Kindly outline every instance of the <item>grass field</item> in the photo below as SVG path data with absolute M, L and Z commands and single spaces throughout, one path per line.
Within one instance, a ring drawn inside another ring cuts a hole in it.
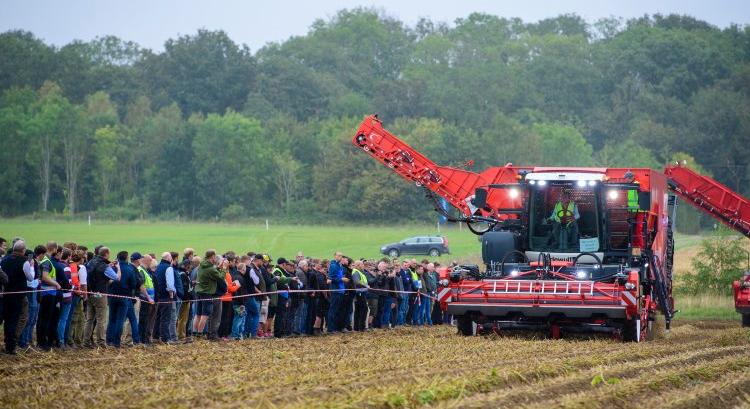
M 479 251 L 479 244 L 476 237 L 465 228 L 445 227 L 438 233 L 435 225 L 356 226 L 352 227 L 271 225 L 267 232 L 265 225 L 196 223 L 136 222 L 97 222 L 89 226 L 85 223 L 12 219 L 0 221 L 0 236 L 10 239 L 15 236 L 24 237 L 28 242 L 36 244 L 54 240 L 59 242 L 72 241 L 93 247 L 98 244 L 105 244 L 115 251 L 122 250 L 159 253 L 170 250 L 181 252 L 186 247 L 193 247 L 200 253 L 209 248 L 213 248 L 221 252 L 232 250 L 239 252 L 268 252 L 275 257 L 293 257 L 299 250 L 312 257 L 330 257 L 334 251 L 340 250 L 353 258 L 378 256 L 380 247 L 385 244 L 399 241 L 410 236 L 432 234 L 439 234 L 447 236 L 452 255 L 440 257 L 444 260 L 466 257 Z
M 750 403 L 750 333 L 736 322 L 694 322 L 678 324 L 671 332 L 654 341 L 642 344 L 624 343 L 609 339 L 578 339 L 544 340 L 522 336 L 460 337 L 452 327 L 411 328 L 310 338 L 251 340 L 222 343 L 197 342 L 193 344 L 173 346 L 160 345 L 150 349 L 88 350 L 22 354 L 16 357 L 0 357 L 0 407 L 122 407 L 145 408 L 178 407 L 342 408 L 355 407 L 452 407 L 471 408 L 530 407 L 534 408 L 567 407 L 605 408 L 618 407 L 658 407 L 687 408 L 730 407 Z
M 735 311 L 734 304 L 734 299 L 730 296 L 726 296 L 707 294 L 692 296 L 684 296 L 679 294 L 675 296 L 675 305 L 678 312 L 675 317 L 676 321 L 685 320 L 700 320 L 711 319 L 740 321 L 740 315 Z

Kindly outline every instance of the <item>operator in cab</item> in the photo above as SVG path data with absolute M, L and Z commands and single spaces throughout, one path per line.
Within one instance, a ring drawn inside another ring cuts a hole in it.
M 550 217 L 549 220 L 553 222 L 553 239 L 556 243 L 559 250 L 565 250 L 577 247 L 577 243 L 579 231 L 578 226 L 578 222 L 580 215 L 577 205 L 571 199 L 569 192 L 562 191 Z

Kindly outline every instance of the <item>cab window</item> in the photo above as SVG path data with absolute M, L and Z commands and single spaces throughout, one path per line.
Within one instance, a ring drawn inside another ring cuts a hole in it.
M 594 186 L 587 185 L 582 187 L 570 182 L 540 186 L 534 186 L 531 190 L 530 217 L 530 249 L 536 251 L 571 253 L 591 252 L 600 251 L 598 203 L 597 196 L 598 189 Z

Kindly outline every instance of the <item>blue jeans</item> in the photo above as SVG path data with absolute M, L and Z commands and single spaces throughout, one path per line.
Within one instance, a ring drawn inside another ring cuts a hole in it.
M 420 315 L 420 324 L 433 325 L 432 320 L 432 299 L 426 295 L 422 295 L 421 303 L 422 301 L 421 309 L 422 311 Z
M 236 340 L 241 339 L 245 330 L 245 323 L 247 314 L 247 310 L 242 311 L 242 305 L 233 305 L 234 314 L 233 317 L 232 322 L 231 337 Z
M 106 344 L 119 347 L 124 324 L 127 314 L 128 304 L 130 300 L 114 297 L 108 297 L 109 313 L 108 323 L 106 333 Z
M 127 304 L 127 308 L 126 317 L 130 324 L 131 328 L 131 336 L 134 344 L 140 343 L 139 330 L 138 321 L 137 317 L 135 313 L 135 307 L 134 309 L 135 304 L 133 300 L 126 300 Z
M 385 296 L 380 299 L 383 304 L 382 309 L 382 314 L 380 318 L 380 328 L 388 328 L 390 324 L 391 318 L 391 305 L 393 302 L 393 298 L 389 296 Z
M 406 321 L 406 317 L 409 307 L 409 301 L 408 297 L 400 297 L 398 307 L 397 321 L 396 324 L 399 325 L 404 325 Z
M 37 322 L 39 307 L 38 293 L 27 293 L 28 303 L 28 319 L 18 342 L 18 347 L 24 348 L 30 345 L 35 327 Z
M 247 297 L 245 304 L 246 313 L 244 325 L 244 334 L 245 338 L 253 338 L 257 337 L 258 328 L 259 324 L 260 312 L 260 301 L 254 297 Z
M 197 314 L 198 304 L 200 304 L 196 301 L 191 304 L 191 320 L 190 318 L 191 324 L 190 329 L 192 330 L 193 329 L 193 325 L 192 323 L 195 318 Z M 204 332 L 203 330 L 202 334 L 206 334 L 206 330 L 204 327 Z M 193 335 L 198 335 L 198 333 L 193 331 Z
M 65 346 L 65 335 L 67 331 L 72 304 L 72 299 L 70 303 L 60 302 L 60 314 L 57 327 L 57 337 L 60 347 Z
M 300 304 L 297 308 L 294 323 L 293 332 L 297 334 L 302 334 L 307 332 L 307 315 L 308 305 L 306 300 L 301 300 Z
M 193 334 L 193 322 L 195 314 L 196 302 L 192 302 L 189 309 L 188 313 L 187 328 L 187 335 L 190 336 Z
M 421 294 L 418 294 L 414 301 L 415 305 L 413 305 L 412 310 L 412 315 L 411 319 L 412 325 L 422 325 L 422 309 L 423 307 Z
M 326 321 L 327 321 L 327 332 L 335 332 L 341 330 L 338 327 L 339 317 L 341 310 L 344 294 L 343 292 L 331 292 L 330 303 Z

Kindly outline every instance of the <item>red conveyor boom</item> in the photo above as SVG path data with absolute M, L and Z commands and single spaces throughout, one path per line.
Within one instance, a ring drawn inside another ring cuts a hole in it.
M 517 182 L 516 176 L 519 168 L 508 165 L 501 167 L 492 167 L 480 173 L 438 165 L 383 128 L 381 121 L 374 115 L 365 118 L 358 130 L 352 142 L 375 158 L 380 162 L 404 178 L 428 189 L 447 200 L 451 205 L 458 209 L 466 216 L 472 216 L 472 210 L 467 202 L 468 198 L 474 194 L 476 188 L 490 184 Z M 499 196 L 491 194 L 487 203 L 496 208 L 504 207 Z
M 750 238 L 750 201 L 727 187 L 711 178 L 699 174 L 683 166 L 669 166 L 665 168 L 665 173 L 671 181 L 672 190 L 684 200 L 700 210 L 719 220 L 731 228 Z
M 511 200 L 499 191 L 491 191 L 487 198 L 487 208 L 477 210 L 468 204 L 476 188 L 496 184 L 516 183 L 520 171 L 533 171 L 532 167 L 516 167 L 509 164 L 501 167 L 491 167 L 480 173 L 438 165 L 383 128 L 381 121 L 375 115 L 365 117 L 352 142 L 404 178 L 428 189 L 445 199 L 467 217 L 474 214 L 501 219 L 499 215 L 489 211 L 493 209 L 516 208 L 520 205 L 520 200 Z M 700 210 L 719 220 L 731 228 L 750 238 L 750 201 L 718 182 L 708 177 L 700 175 L 685 167 L 677 165 L 665 167 L 664 173 L 670 180 L 670 187 L 681 198 Z M 611 169 L 624 172 L 626 169 Z

